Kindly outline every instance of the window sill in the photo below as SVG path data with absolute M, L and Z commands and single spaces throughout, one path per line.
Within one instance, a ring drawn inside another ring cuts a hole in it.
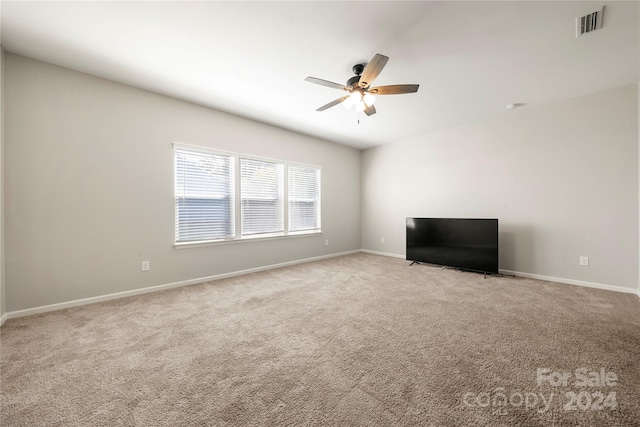
M 191 242 L 178 243 L 174 243 L 174 248 L 179 249 L 183 249 L 207 246 L 213 246 L 238 243 L 285 239 L 292 238 L 318 236 L 323 234 L 321 230 L 315 230 L 317 231 L 303 232 L 293 232 L 286 234 L 279 233 L 277 234 L 268 234 L 253 236 L 247 236 L 238 238 Z

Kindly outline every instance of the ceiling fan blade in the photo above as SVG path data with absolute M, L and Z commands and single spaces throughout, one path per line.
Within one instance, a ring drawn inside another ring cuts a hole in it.
M 304 79 L 306 81 L 320 85 L 332 88 L 337 89 L 348 91 L 350 89 L 349 88 L 343 85 L 325 80 L 313 77 L 308 77 Z
M 394 85 L 382 86 L 376 87 L 369 89 L 369 92 L 376 95 L 381 95 L 402 94 L 413 93 L 418 92 L 419 84 L 404 84 L 400 85 Z
M 382 70 L 386 64 L 389 59 L 388 57 L 380 54 L 376 54 L 364 69 L 360 77 L 359 86 L 363 88 L 369 87 L 370 84 L 375 80 Z
M 370 115 L 376 114 L 376 110 L 373 104 L 367 107 L 366 107 L 364 111 L 367 116 L 372 116 Z
M 333 101 L 318 108 L 316 111 L 323 111 L 334 106 L 339 104 L 343 102 L 350 97 L 350 95 L 346 95 Z

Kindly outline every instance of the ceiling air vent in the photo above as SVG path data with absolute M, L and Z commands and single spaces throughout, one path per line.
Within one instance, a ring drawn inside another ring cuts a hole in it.
M 602 28 L 602 22 L 603 16 L 604 6 L 598 10 L 584 16 L 576 18 L 576 37 L 579 37 L 583 35 L 594 31 Z

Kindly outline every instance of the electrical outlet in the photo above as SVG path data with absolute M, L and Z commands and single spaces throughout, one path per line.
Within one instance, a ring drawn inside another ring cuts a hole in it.
M 327 238 L 325 241 L 325 246 L 328 246 L 329 245 L 329 241 Z
M 385 243 L 385 241 L 384 237 L 381 237 L 380 239 L 380 243 L 383 244 Z
M 147 261 L 142 261 L 141 264 L 141 269 L 143 272 L 151 270 L 150 269 L 150 263 L 147 259 Z
M 579 265 L 584 266 L 588 266 L 589 264 L 589 257 L 587 256 L 580 256 L 579 261 Z

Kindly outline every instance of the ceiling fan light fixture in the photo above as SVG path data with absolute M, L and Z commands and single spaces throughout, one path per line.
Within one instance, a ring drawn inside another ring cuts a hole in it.
M 369 93 L 365 93 L 363 97 L 363 101 L 366 106 L 368 107 L 374 104 L 375 100 L 375 96 Z
M 350 110 L 352 109 L 357 112 L 361 112 L 371 106 L 375 102 L 375 98 L 372 94 L 367 93 L 360 89 L 354 89 L 345 101 L 342 103 L 346 109 Z
M 363 93 L 359 90 L 353 90 L 347 99 L 343 103 L 346 109 L 352 109 L 353 106 L 356 111 L 363 111 L 365 107 L 363 103 Z M 360 109 L 360 105 L 362 105 L 362 109 Z

